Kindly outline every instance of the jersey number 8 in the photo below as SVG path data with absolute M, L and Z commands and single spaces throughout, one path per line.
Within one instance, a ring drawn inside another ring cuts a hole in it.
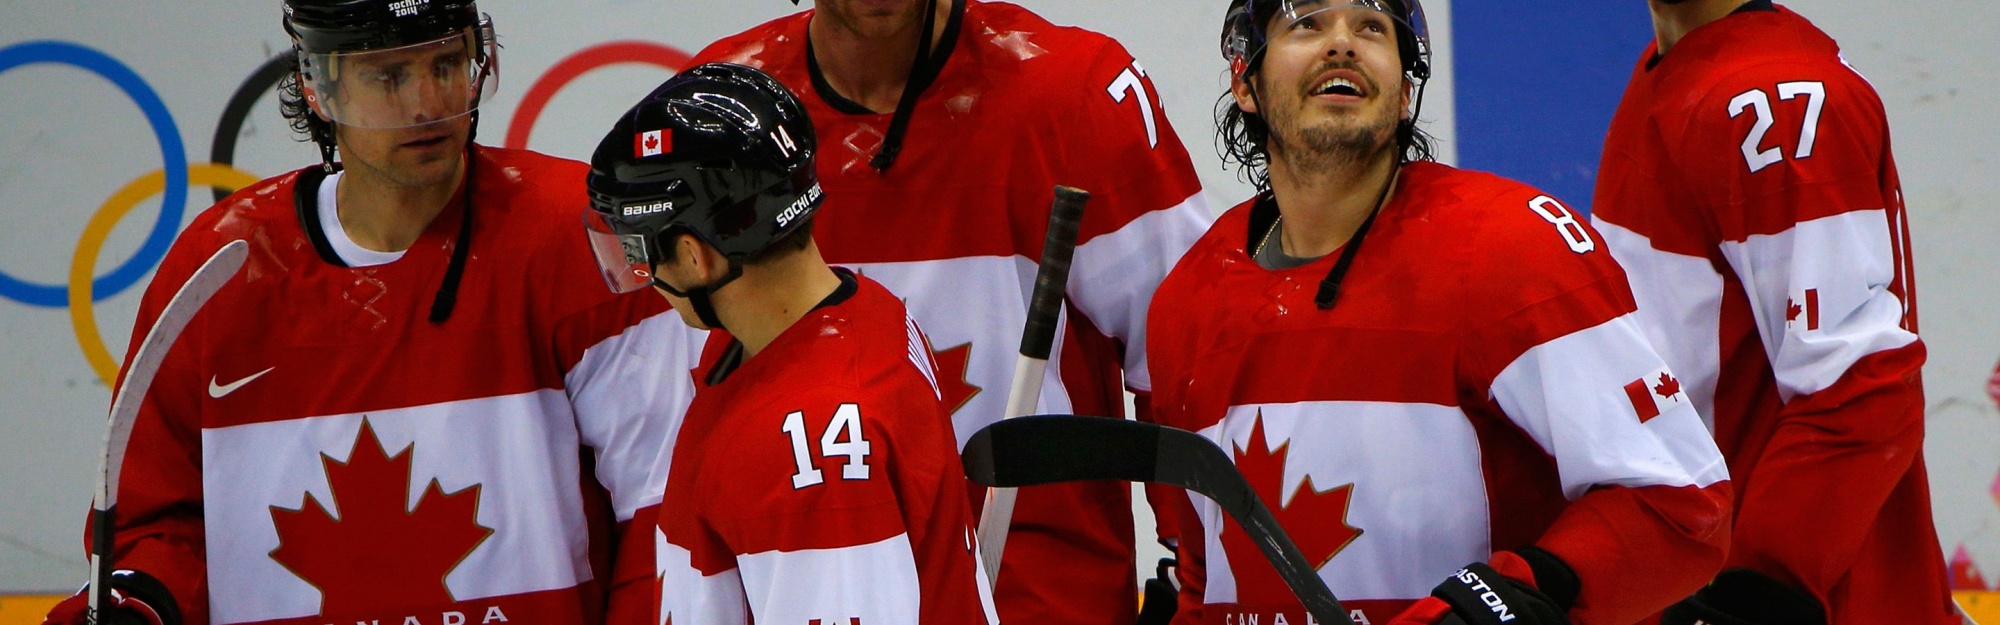
M 1579 254 L 1595 251 L 1595 243 L 1572 212 L 1551 197 L 1545 195 L 1536 197 L 1528 203 L 1529 208 L 1538 215 L 1554 225 L 1571 250 Z
M 820 458 L 844 455 L 847 459 L 840 476 L 846 480 L 865 480 L 870 478 L 870 469 L 865 460 L 872 450 L 871 442 L 864 440 L 858 404 L 848 403 L 839 406 L 827 428 L 819 440 Z M 824 483 L 823 473 L 812 458 L 808 444 L 803 411 L 794 411 L 787 415 L 781 429 L 789 436 L 797 472 L 791 477 L 795 490 Z

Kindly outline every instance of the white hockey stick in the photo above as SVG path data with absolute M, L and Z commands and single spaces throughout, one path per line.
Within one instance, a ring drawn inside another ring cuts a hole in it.
M 100 608 L 109 604 L 110 578 L 112 572 L 114 519 L 120 473 L 136 416 L 164 358 L 189 322 L 210 298 L 237 273 L 247 258 L 248 244 L 240 239 L 225 245 L 193 273 L 161 311 L 157 321 L 133 355 L 111 404 L 108 427 L 96 488 L 90 560 L 92 582 L 88 614 L 92 622 L 102 622 Z
M 1032 294 L 1004 418 L 1024 416 L 1035 411 L 1047 362 L 1050 356 L 1079 229 L 1082 210 L 1091 195 L 1084 191 L 1058 185 L 1052 206 L 1041 260 Z M 988 582 L 997 589 L 998 575 L 1017 494 L 1014 488 L 989 488 L 981 515 L 978 533 L 981 556 Z

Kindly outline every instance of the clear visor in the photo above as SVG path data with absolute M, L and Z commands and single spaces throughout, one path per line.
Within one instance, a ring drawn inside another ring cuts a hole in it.
M 589 241 L 600 271 L 608 287 L 615 293 L 626 293 L 640 290 L 652 284 L 653 276 L 644 237 L 634 234 L 618 234 L 606 220 L 602 214 L 590 209 L 584 209 L 583 216 Z
M 326 119 L 350 127 L 386 129 L 413 127 L 451 119 L 471 113 L 497 89 L 498 59 L 489 21 L 482 18 L 480 25 L 437 40 L 394 48 L 353 52 L 305 53 L 300 61 L 308 102 Z
M 1393 43 L 1397 38 L 1395 26 L 1402 21 L 1395 6 L 1383 0 L 1252 0 L 1251 6 L 1266 1 L 1276 3 L 1277 9 L 1265 25 L 1266 43 L 1289 38 L 1314 37 L 1329 33 L 1342 19 L 1357 34 L 1364 36 L 1380 36 Z M 1420 3 L 1416 0 L 1406 0 L 1411 7 L 1411 22 L 1403 24 L 1415 35 L 1420 56 L 1428 56 L 1428 26 Z

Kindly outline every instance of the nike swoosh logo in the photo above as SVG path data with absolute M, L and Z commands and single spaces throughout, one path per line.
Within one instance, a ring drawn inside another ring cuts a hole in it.
M 275 369 L 275 366 L 264 370 L 225 385 L 218 385 L 213 377 L 208 387 L 208 393 L 211 398 L 221 398 Z

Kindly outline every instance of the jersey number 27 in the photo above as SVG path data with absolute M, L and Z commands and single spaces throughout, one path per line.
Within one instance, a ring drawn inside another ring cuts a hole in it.
M 871 452 L 872 444 L 864 439 L 858 404 L 846 403 L 839 406 L 826 430 L 819 438 L 820 458 L 843 455 L 847 460 L 841 471 L 841 478 L 847 480 L 865 480 L 870 478 L 870 469 L 866 461 Z M 789 437 L 797 471 L 791 478 L 795 490 L 824 483 L 824 477 L 809 449 L 803 411 L 793 411 L 786 416 L 782 429 Z
M 1741 151 L 1751 172 L 1755 173 L 1768 166 L 1784 159 L 1779 147 L 1762 149 L 1762 141 L 1775 122 L 1770 96 L 1761 89 L 1754 89 L 1735 96 L 1729 103 L 1730 117 L 1735 118 L 1751 110 L 1756 116 L 1755 123 L 1741 145 Z M 1799 137 L 1799 143 L 1793 157 L 1803 159 L 1812 156 L 1820 119 L 1826 97 L 1824 82 L 1787 82 L 1776 85 L 1779 99 L 1789 101 L 1801 96 L 1807 96 L 1807 107 Z

